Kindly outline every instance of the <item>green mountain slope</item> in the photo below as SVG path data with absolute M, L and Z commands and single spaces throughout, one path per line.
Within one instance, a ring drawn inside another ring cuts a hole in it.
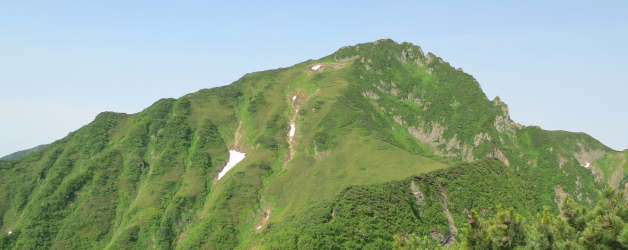
M 455 237 L 457 229 L 471 209 L 493 213 L 497 203 L 518 208 L 525 216 L 532 216 L 546 205 L 557 211 L 556 202 L 568 196 L 585 205 L 590 205 L 600 198 L 597 190 L 607 184 L 623 186 L 625 161 L 616 161 L 623 153 L 611 150 L 586 134 L 543 130 L 537 127 L 524 127 L 510 120 L 506 105 L 498 99 L 489 100 L 473 77 L 411 44 L 382 40 L 343 48 L 331 55 L 285 68 L 248 74 L 228 86 L 202 90 L 177 99 L 162 99 L 138 114 L 101 113 L 93 122 L 44 148 L 17 161 L 0 161 L 0 249 L 215 249 L 357 247 L 390 248 L 395 235 L 414 233 L 429 235 L 444 243 Z M 218 175 L 229 158 L 229 149 L 247 153 L 245 158 L 219 180 Z
M 29 153 L 32 152 L 40 150 L 46 147 L 47 146 L 45 143 L 44 145 L 40 145 L 32 148 L 19 151 L 18 151 L 2 157 L 0 157 L 0 160 L 8 160 L 6 161 L 13 160 L 17 160 L 23 157 Z

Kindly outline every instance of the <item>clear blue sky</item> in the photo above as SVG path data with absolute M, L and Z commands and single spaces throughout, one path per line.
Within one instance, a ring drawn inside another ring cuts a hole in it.
M 59 139 L 92 120 L 97 113 L 105 110 L 130 113 L 138 112 L 162 97 L 178 97 L 197 90 L 228 84 L 248 72 L 288 66 L 308 59 L 324 57 L 342 46 L 385 38 L 417 44 L 476 77 L 489 97 L 500 96 L 510 107 L 512 119 L 526 125 L 539 125 L 544 128 L 586 132 L 615 149 L 628 148 L 628 5 L 627 1 L 537 1 L 510 1 L 462 2 L 446 1 L 400 1 L 393 3 L 386 1 L 304 1 L 300 4 L 281 1 L 230 2 L 160 1 L 24 1 L 0 2 L 0 135 L 0 155 Z

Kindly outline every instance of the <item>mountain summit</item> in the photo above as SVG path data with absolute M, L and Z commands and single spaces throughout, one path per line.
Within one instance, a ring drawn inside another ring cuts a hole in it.
M 495 213 L 497 204 L 517 208 L 525 216 L 535 216 L 545 205 L 558 213 L 558 204 L 568 197 L 584 205 L 591 205 L 601 198 L 598 190 L 607 184 L 619 189 L 626 186 L 626 152 L 615 152 L 586 134 L 544 130 L 520 125 L 510 119 L 507 106 L 498 97 L 490 101 L 472 76 L 414 45 L 385 40 L 345 47 L 328 56 L 279 69 L 247 74 L 230 85 L 196 92 L 177 99 L 162 99 L 137 114 L 102 113 L 91 123 L 55 142 L 16 161 L 0 161 L 0 249 L 190 249 L 391 248 L 395 236 L 412 233 L 428 236 L 448 245 L 466 222 L 471 210 L 480 211 L 480 216 Z

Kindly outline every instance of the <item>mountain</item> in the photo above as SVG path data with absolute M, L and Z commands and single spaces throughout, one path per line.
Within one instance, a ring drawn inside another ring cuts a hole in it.
M 568 197 L 584 206 L 590 207 L 601 199 L 599 191 L 609 184 L 618 188 L 626 186 L 626 152 L 617 152 L 584 133 L 549 131 L 533 126 L 523 126 L 510 119 L 507 105 L 498 98 L 489 100 L 473 77 L 431 53 L 425 54 L 419 46 L 387 40 L 344 47 L 328 56 L 289 67 L 247 74 L 230 85 L 196 92 L 177 99 L 162 99 L 137 114 L 101 113 L 89 124 L 48 146 L 17 161 L 0 161 L 0 231 L 0 249 L 203 249 L 366 248 L 389 249 L 397 236 L 412 234 L 427 236 L 443 244 L 452 243 L 473 209 L 482 218 L 497 212 L 497 205 L 516 208 L 524 217 L 533 217 L 545 207 L 559 213 L 558 204 Z M 236 156 L 245 158 L 230 169 L 223 169 L 229 160 L 236 161 Z
M 32 148 L 19 151 L 18 151 L 2 157 L 0 157 L 0 160 L 17 160 L 23 157 L 29 153 L 31 152 L 40 150 L 46 147 L 47 145 L 48 144 L 44 144 Z

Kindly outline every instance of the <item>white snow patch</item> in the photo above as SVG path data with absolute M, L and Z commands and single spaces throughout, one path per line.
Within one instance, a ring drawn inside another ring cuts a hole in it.
M 239 152 L 235 150 L 229 150 L 229 159 L 227 163 L 221 171 L 218 176 L 218 180 L 219 180 L 231 169 L 245 158 L 246 154 L 246 153 Z
M 294 136 L 296 131 L 295 132 L 296 128 L 295 130 L 295 124 L 293 123 L 291 123 L 290 126 L 289 136 L 292 137 Z
M 590 163 L 589 162 L 585 162 L 587 163 L 582 167 L 587 168 L 591 167 L 590 166 Z
M 319 69 L 320 69 L 321 65 L 319 64 L 317 64 L 313 66 L 312 65 L 311 70 L 316 71 Z
M 296 99 L 297 98 L 296 95 L 292 97 L 292 98 L 293 103 Z
M 258 226 L 257 225 L 256 230 L 260 230 L 262 228 L 261 224 L 260 226 Z

